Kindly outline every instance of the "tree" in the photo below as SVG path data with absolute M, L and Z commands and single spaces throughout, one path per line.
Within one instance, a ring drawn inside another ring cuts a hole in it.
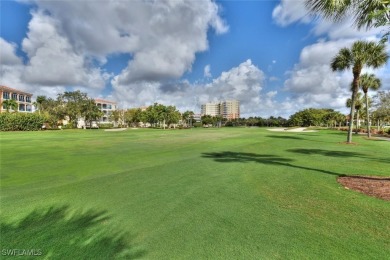
M 154 104 L 148 107 L 147 108 L 144 112 L 144 116 L 145 120 L 149 123 L 154 127 L 155 127 L 159 119 L 159 115 L 157 109 L 158 103 L 154 103 Z
M 354 103 L 354 108 L 356 111 L 356 134 L 358 133 L 358 129 L 360 124 L 360 115 L 361 107 L 363 106 L 364 102 L 364 101 L 361 96 L 361 94 L 359 91 L 356 96 L 355 105 Z M 352 104 L 352 99 L 348 98 L 346 102 L 346 106 L 349 108 L 351 108 Z M 350 124 L 352 124 L 352 123 L 354 119 L 355 118 L 351 118 L 350 120 Z
M 177 110 L 175 106 L 170 106 L 166 107 L 166 122 L 168 125 L 169 126 L 172 124 L 176 124 L 180 121 L 181 115 L 181 113 Z
M 348 16 L 352 16 L 354 19 L 354 23 L 359 29 L 363 27 L 369 29 L 373 27 L 388 26 L 389 30 L 385 33 L 384 38 L 386 40 L 390 32 L 390 0 L 318 0 L 306 0 L 305 3 L 311 13 L 322 13 L 325 18 L 335 21 L 339 21 Z
M 351 102 L 350 118 L 353 119 L 354 117 L 354 110 L 357 93 L 358 93 L 360 76 L 362 70 L 364 66 L 375 68 L 377 68 L 383 65 L 387 62 L 388 56 L 385 49 L 385 45 L 382 43 L 368 42 L 362 41 L 358 41 L 353 44 L 351 48 L 342 48 L 339 52 L 333 59 L 331 63 L 331 67 L 333 71 L 341 71 L 352 68 L 353 78 L 353 82 Z M 352 137 L 353 121 L 352 119 L 349 125 L 347 140 L 347 144 L 352 142 Z
M 60 101 L 52 99 L 53 98 L 47 98 L 42 102 L 41 106 L 45 109 L 42 111 L 45 116 L 46 114 L 47 120 L 47 124 L 48 122 L 51 127 L 57 127 L 59 121 L 65 119 L 66 114 L 66 110 L 64 105 Z
M 367 93 L 369 89 L 374 90 L 380 89 L 381 83 L 380 79 L 376 78 L 374 74 L 366 74 L 368 73 L 361 75 L 361 79 L 360 86 L 364 93 L 364 96 L 366 104 L 366 112 L 367 128 L 367 132 L 368 138 L 371 138 L 370 124 L 369 107 L 369 99 L 367 95 Z
M 121 111 L 119 110 L 115 110 L 111 112 L 110 117 L 111 120 L 114 121 L 115 126 L 118 126 L 118 123 L 120 119 L 121 115 Z
M 12 99 L 7 99 L 9 100 L 4 100 L 2 103 L 3 106 L 6 110 L 6 112 L 9 112 L 10 109 L 16 112 L 18 111 L 18 102 L 17 104 L 16 100 Z
M 44 108 L 43 104 L 44 104 L 47 99 L 47 97 L 45 96 L 37 96 L 36 101 L 34 104 L 39 112 L 40 115 L 41 113 L 41 112 Z
M 142 121 L 142 113 L 141 109 L 137 108 L 133 108 L 131 109 L 127 109 L 124 113 L 124 121 L 125 123 L 134 127 L 138 125 L 138 123 Z
M 211 115 L 205 115 L 201 117 L 202 126 L 203 125 L 208 125 L 213 124 L 213 119 Z
M 192 111 L 185 111 L 182 115 L 183 120 L 187 123 L 186 124 L 190 126 L 191 128 L 192 126 L 192 124 L 194 120 L 194 112 Z
M 378 93 L 374 98 L 374 105 L 375 111 L 373 112 L 373 116 L 375 117 L 378 123 L 378 131 L 379 129 L 379 121 L 386 122 L 386 121 L 390 122 L 390 91 L 378 91 Z
M 82 112 L 82 108 L 85 104 L 89 102 L 89 99 L 86 93 L 83 93 L 78 90 L 79 91 L 67 92 L 62 93 L 64 94 L 59 94 L 57 98 L 57 100 L 60 104 L 64 106 L 67 115 L 69 119 L 70 124 L 75 125 L 78 117 L 79 118 L 81 116 Z
M 83 116 L 84 117 L 86 122 L 89 122 L 89 127 L 92 128 L 92 123 L 93 121 L 97 121 L 103 114 L 103 112 L 97 107 L 94 99 L 89 99 L 85 101 L 84 101 L 81 108 L 81 116 Z

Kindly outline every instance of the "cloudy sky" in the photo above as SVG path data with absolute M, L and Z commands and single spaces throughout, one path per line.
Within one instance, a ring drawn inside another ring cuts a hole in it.
M 308 15 L 302 0 L 249 1 L 169 0 L 142 1 L 134 0 L 107 1 L 103 0 L 56 1 L 40 0 L 22 0 L 18 1 L 1 1 L 0 60 L 0 84 L 19 89 L 38 95 L 55 96 L 63 91 L 80 90 L 91 96 L 117 101 L 121 109 L 149 105 L 155 102 L 176 106 L 181 112 L 188 109 L 200 113 L 200 104 L 217 100 L 240 99 L 242 116 L 288 116 L 304 108 L 332 108 L 346 113 L 345 100 L 350 96 L 349 87 L 352 77 L 352 72 L 333 73 L 328 65 L 340 48 L 350 46 L 356 40 L 379 40 L 381 28 L 369 31 L 358 31 L 351 27 L 351 22 L 346 20 L 337 24 Z M 390 89 L 390 64 L 374 72 L 383 82 L 382 89 Z

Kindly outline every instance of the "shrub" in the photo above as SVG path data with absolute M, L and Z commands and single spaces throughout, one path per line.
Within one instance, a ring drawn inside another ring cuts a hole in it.
M 99 128 L 104 129 L 108 129 L 113 128 L 113 124 L 111 123 L 100 123 L 98 124 Z
M 43 124 L 47 120 L 45 116 L 33 113 L 1 113 L 0 116 L 0 131 L 36 131 L 41 129 Z

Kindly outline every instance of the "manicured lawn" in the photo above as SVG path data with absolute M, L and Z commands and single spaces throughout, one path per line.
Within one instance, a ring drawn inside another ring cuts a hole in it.
M 390 176 L 390 142 L 367 140 L 363 137 L 353 137 L 357 145 L 345 145 L 346 132 L 326 131 L 311 133 L 294 133 L 272 132 L 257 128 L 224 128 L 220 129 L 166 130 L 129 130 L 121 132 L 105 132 L 101 130 L 77 130 L 1 133 L 1 220 L 2 224 L 0 249 L 35 249 L 37 254 L 59 259 L 133 257 L 153 259 L 387 259 L 390 254 L 390 203 L 342 188 L 336 181 L 338 175 L 363 175 Z

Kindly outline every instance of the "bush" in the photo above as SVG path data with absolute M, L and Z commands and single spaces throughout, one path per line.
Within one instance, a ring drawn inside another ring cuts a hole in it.
M 45 116 L 33 113 L 1 113 L 0 116 L 0 131 L 36 131 L 41 129 L 43 124 L 47 120 Z
M 98 125 L 100 129 L 108 129 L 113 128 L 113 124 L 111 123 L 99 123 Z

